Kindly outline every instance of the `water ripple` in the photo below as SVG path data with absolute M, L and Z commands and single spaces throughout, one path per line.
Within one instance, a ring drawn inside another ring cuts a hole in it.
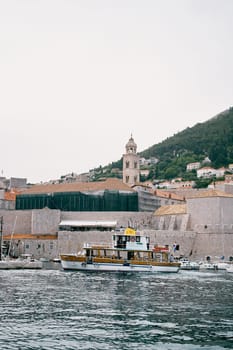
M 139 348 L 143 350 L 162 349 L 181 350 L 220 350 L 233 348 L 233 304 L 232 289 L 233 277 L 223 273 L 188 273 L 152 275 L 146 274 L 71 273 L 62 271 L 58 269 L 45 269 L 37 271 L 0 271 L 0 350 L 16 349 L 33 350 L 61 349 L 66 350 L 82 349 L 110 350 Z

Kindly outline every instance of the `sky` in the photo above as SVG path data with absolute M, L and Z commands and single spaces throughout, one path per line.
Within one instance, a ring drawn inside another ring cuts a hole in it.
M 0 0 L 0 166 L 1 176 L 26 178 L 31 183 L 51 181 L 71 172 L 79 174 L 120 159 L 125 152 L 125 146 L 132 133 L 138 153 L 187 128 L 206 121 L 233 105 L 233 0 Z

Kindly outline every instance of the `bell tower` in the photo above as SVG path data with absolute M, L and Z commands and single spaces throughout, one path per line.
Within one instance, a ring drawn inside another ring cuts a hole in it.
M 140 177 L 139 176 L 139 155 L 137 155 L 137 146 L 133 139 L 132 134 L 131 136 L 125 147 L 126 151 L 126 152 L 123 156 L 123 182 L 129 185 L 129 186 L 134 185 L 134 184 L 139 182 Z

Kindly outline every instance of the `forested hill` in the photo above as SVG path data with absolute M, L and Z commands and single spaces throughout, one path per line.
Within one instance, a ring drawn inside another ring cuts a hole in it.
M 157 164 L 149 166 L 150 173 L 149 176 L 140 180 L 173 179 L 177 177 L 181 177 L 185 180 L 191 180 L 196 179 L 196 171 L 187 172 L 186 167 L 188 163 L 197 162 L 201 162 L 203 167 L 206 163 L 202 162 L 208 157 L 211 162 L 211 166 L 215 168 L 226 167 L 233 162 L 233 106 L 227 110 L 223 112 L 203 123 L 199 123 L 180 132 L 158 144 L 156 144 L 145 150 L 140 152 L 140 156 L 147 159 L 153 157 L 159 160 Z M 113 177 L 111 176 L 121 177 L 116 173 L 114 174 L 113 169 L 122 169 L 122 157 L 119 161 L 113 162 L 107 166 L 96 169 L 96 176 L 94 180 L 105 177 Z
M 157 176 L 161 177 L 163 174 L 166 179 L 181 174 L 185 169 L 187 163 L 198 161 L 203 161 L 207 156 L 211 161 L 211 166 L 218 168 L 233 163 L 233 106 L 227 110 L 223 112 L 203 123 L 199 123 L 192 127 L 184 130 L 158 144 L 154 145 L 140 153 L 141 156 L 146 158 L 155 157 L 159 159 L 159 163 L 157 165 Z

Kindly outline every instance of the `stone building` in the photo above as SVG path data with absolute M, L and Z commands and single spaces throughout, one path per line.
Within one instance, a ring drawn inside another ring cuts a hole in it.
M 176 242 L 179 249 L 174 253 L 178 256 L 185 256 L 194 260 L 200 260 L 210 256 L 216 259 L 224 255 L 227 260 L 233 255 L 233 221 L 232 217 L 233 207 L 233 195 L 210 190 L 201 192 L 195 197 L 187 198 L 187 203 L 162 206 L 154 212 L 94 211 L 81 211 L 77 212 L 56 210 L 47 208 L 32 210 L 0 210 L 0 216 L 3 216 L 3 238 L 5 243 L 11 242 L 14 253 L 29 253 L 37 257 L 45 257 L 49 259 L 58 257 L 60 253 L 73 253 L 79 251 L 85 242 L 111 243 L 112 229 L 122 229 L 129 226 L 143 232 L 150 237 L 151 245 L 158 244 L 167 244 L 171 246 Z
M 139 184 L 139 158 L 136 144 L 131 136 L 126 145 L 126 152 L 123 156 L 123 182 L 118 179 L 109 179 L 105 181 L 91 182 L 79 182 L 35 185 L 16 195 L 16 210 L 0 206 L 0 215 L 3 219 L 3 240 L 6 254 L 10 252 L 13 257 L 22 254 L 32 254 L 37 258 L 45 258 L 50 259 L 57 258 L 62 253 L 74 253 L 80 250 L 85 242 L 111 243 L 112 231 L 131 227 L 143 232 L 150 237 L 151 245 L 158 244 L 173 246 L 174 242 L 178 248 L 175 254 L 198 260 L 202 259 L 206 256 L 218 257 L 223 255 L 227 258 L 233 255 L 233 195 L 214 190 L 202 191 L 189 191 L 189 195 L 185 192 L 186 202 L 182 193 L 182 197 L 176 194 L 144 187 Z M 0 197 L 0 205 L 3 197 Z
M 104 181 L 92 182 L 61 183 L 57 184 L 42 184 L 33 186 L 16 197 L 16 209 L 18 210 L 41 209 L 47 207 L 51 209 L 58 209 L 62 211 L 106 211 L 138 211 L 138 194 L 121 180 L 113 178 L 109 178 Z
M 215 259 L 223 256 L 227 259 L 233 256 L 233 220 L 232 216 L 233 208 L 233 195 L 214 190 L 210 190 L 200 192 L 194 196 L 186 199 L 187 204 L 170 206 L 163 206 L 156 211 L 153 223 L 154 229 L 157 230 L 156 234 L 160 239 L 173 236 L 174 241 L 178 242 L 180 249 L 179 254 L 196 259 L 201 259 L 207 256 L 211 256 Z

